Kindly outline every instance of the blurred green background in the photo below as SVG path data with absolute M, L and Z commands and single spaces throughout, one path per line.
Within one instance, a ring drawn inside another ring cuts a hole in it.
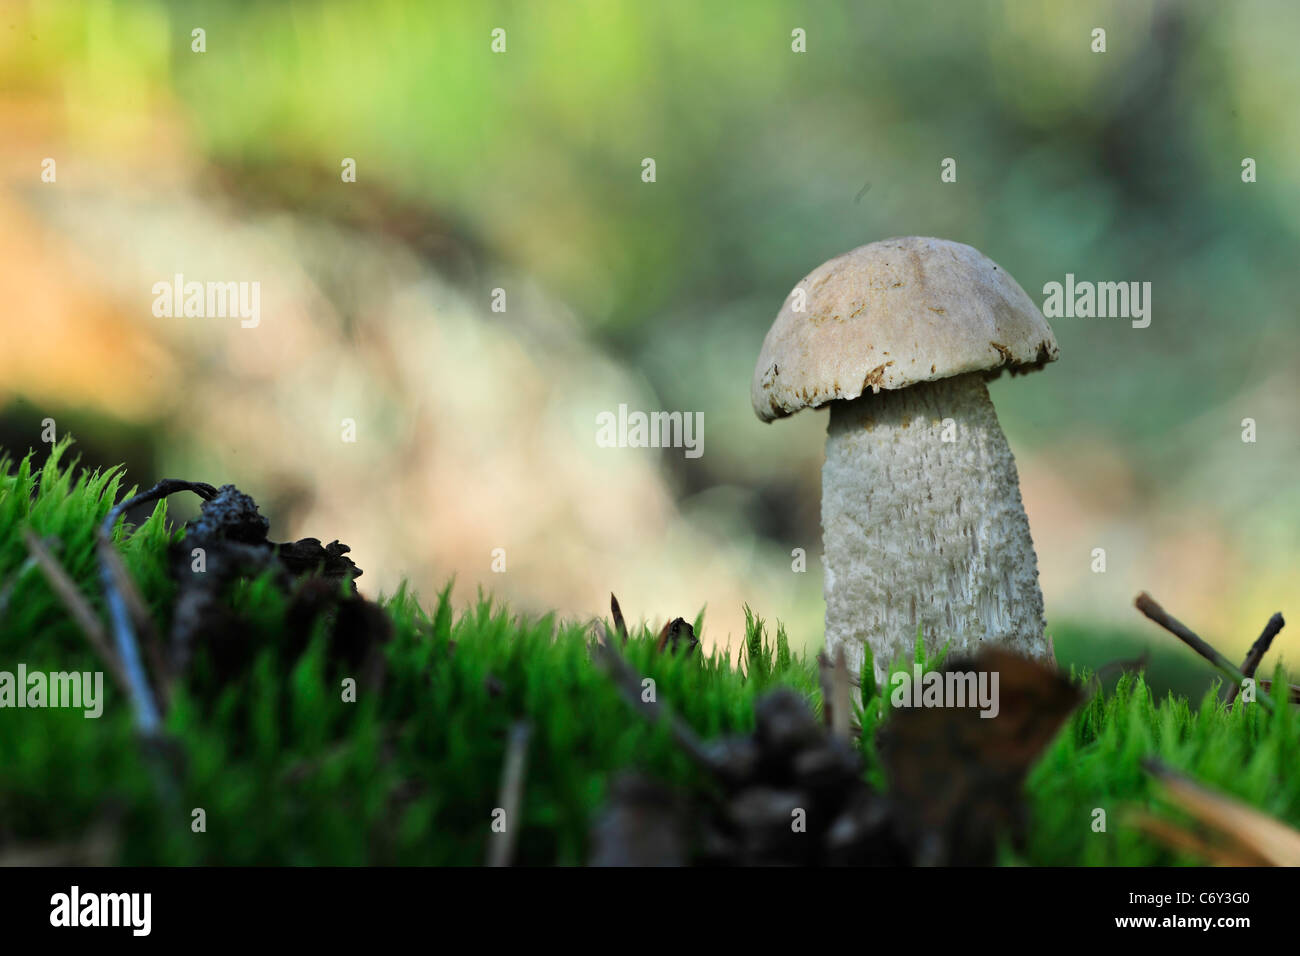
M 707 637 L 735 645 L 746 601 L 811 648 L 821 643 L 819 480 L 825 412 L 762 426 L 749 408 L 749 381 L 763 335 L 790 288 L 819 262 L 874 239 L 919 233 L 969 242 L 998 262 L 1041 304 L 1043 284 L 1064 279 L 1152 283 L 1152 325 L 1137 330 L 1121 319 L 1054 319 L 1062 359 L 1039 374 L 990 386 L 1019 465 L 1050 621 L 1062 658 L 1092 662 L 1173 641 L 1136 615 L 1131 598 L 1142 589 L 1236 657 L 1275 610 L 1293 611 L 1300 543 L 1297 231 L 1300 227 L 1300 7 L 1291 2 L 1182 3 L 932 2 L 160 3 L 10 2 L 0 14 L 0 441 L 16 452 L 41 444 L 41 420 L 51 416 L 93 463 L 126 462 L 141 485 L 164 475 L 238 484 L 264 504 L 276 537 L 339 538 L 351 544 L 371 594 L 408 576 L 426 595 L 453 573 L 462 597 L 483 586 L 525 609 L 601 614 L 613 589 L 630 615 L 660 620 L 708 606 Z M 189 279 L 261 282 L 263 323 L 153 317 L 151 285 L 179 271 Z M 594 416 L 619 407 L 704 412 L 704 454 L 595 447 Z M 807 573 L 791 572 L 791 549 L 809 552 Z M 358 442 L 340 441 L 341 419 L 357 421 Z M 957 182 L 940 182 L 940 162 L 956 159 Z M 342 159 L 356 159 L 357 183 L 341 182 Z M 57 160 L 57 182 L 41 182 L 42 159 Z M 1241 441 L 1243 418 L 1256 420 L 1257 442 Z M 1258 182 L 1242 182 L 1245 157 L 1257 161 Z M 656 182 L 641 181 L 644 158 L 656 160 Z M 491 51 L 493 29 L 505 29 L 506 52 Z M 1093 29 L 1106 30 L 1106 52 L 1093 53 Z M 206 53 L 192 51 L 192 30 L 205 30 Z M 806 31 L 806 53 L 792 51 L 793 30 Z

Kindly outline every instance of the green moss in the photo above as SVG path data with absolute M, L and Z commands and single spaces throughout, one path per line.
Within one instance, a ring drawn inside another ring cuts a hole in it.
M 686 788 L 706 785 L 666 732 L 637 718 L 588 655 L 589 634 L 578 624 L 516 616 L 484 596 L 457 614 L 447 588 L 426 607 L 406 588 L 382 601 L 395 626 L 382 687 L 360 687 L 356 704 L 342 701 L 343 671 L 325 657 L 323 634 L 297 659 L 284 659 L 276 641 L 286 602 L 268 579 L 242 584 L 233 598 L 260 646 L 250 670 L 222 688 L 203 678 L 203 665 L 176 687 L 165 727 L 185 757 L 175 799 L 165 799 L 132 731 L 129 705 L 109 682 L 103 718 L 88 721 L 78 710 L 0 710 L 0 846 L 75 842 L 108 816 L 120 836 L 120 862 L 134 864 L 478 864 L 485 855 L 510 725 L 522 719 L 533 726 L 516 858 L 527 864 L 578 864 L 586 858 L 588 831 L 613 771 L 633 767 Z M 1124 804 L 1149 805 L 1153 795 L 1138 761 L 1151 754 L 1292 823 L 1300 823 L 1300 746 L 1293 707 L 1271 716 L 1252 706 L 1230 713 L 1210 694 L 1196 706 L 1172 696 L 1157 705 L 1140 677 L 1129 677 L 1079 710 L 1034 770 L 1029 783 L 1032 823 L 1028 848 L 1007 862 L 1058 864 L 1179 863 L 1179 859 L 1121 825 Z M 38 475 L 28 461 L 0 463 L 0 592 L 10 589 L 0 624 L 0 669 L 99 669 L 95 656 L 38 571 L 28 566 L 22 528 L 62 541 L 56 555 L 101 613 L 92 534 L 122 489 L 120 472 L 79 473 L 61 444 Z M 754 697 L 773 683 L 792 685 L 821 707 L 814 662 L 792 652 L 782 627 L 770 639 L 763 619 L 748 612 L 743 669 L 716 653 L 688 658 L 656 654 L 648 631 L 635 632 L 626 654 L 638 672 L 655 679 L 657 691 L 704 737 L 751 729 Z M 159 622 L 165 626 L 174 588 L 166 572 L 167 533 L 161 504 L 144 526 L 117 532 L 118 546 Z M 887 715 L 879 692 L 870 687 L 861 718 L 868 778 L 879 787 L 886 783 L 873 746 L 875 729 Z M 191 832 L 192 809 L 206 811 L 207 833 Z M 1107 810 L 1107 832 L 1093 832 L 1093 808 Z

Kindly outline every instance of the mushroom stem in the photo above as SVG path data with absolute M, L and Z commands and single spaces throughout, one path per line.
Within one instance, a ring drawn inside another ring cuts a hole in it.
M 1014 459 L 1000 428 L 981 373 L 971 373 L 832 403 L 823 474 L 822 518 L 825 556 L 826 644 L 830 655 L 842 645 L 854 674 L 862 669 L 865 646 L 871 649 L 877 681 L 886 679 L 890 663 L 912 659 L 919 625 L 928 657 L 948 644 L 950 657 L 993 643 L 1032 657 L 1050 658 L 1034 548 L 1022 504 Z

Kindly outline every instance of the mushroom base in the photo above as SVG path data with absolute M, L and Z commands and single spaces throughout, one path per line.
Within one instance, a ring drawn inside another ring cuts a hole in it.
M 1050 658 L 1036 558 L 1021 499 L 1015 463 L 979 372 L 832 403 L 823 476 L 822 517 L 824 548 L 827 651 L 843 647 L 850 668 L 859 673 L 869 646 L 877 680 L 885 679 L 890 662 L 912 660 L 919 627 L 927 655 L 934 655 L 947 643 L 951 658 L 992 643 L 1031 657 Z

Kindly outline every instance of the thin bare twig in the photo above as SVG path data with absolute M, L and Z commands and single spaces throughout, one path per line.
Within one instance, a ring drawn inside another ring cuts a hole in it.
M 38 566 L 34 557 L 30 555 L 8 579 L 0 590 L 0 620 L 5 617 L 13 594 L 19 582 L 32 570 Z
M 29 528 L 23 528 L 23 537 L 32 559 L 40 569 L 53 591 L 80 629 L 93 649 L 122 691 L 129 694 L 129 687 L 119 662 L 114 654 L 102 624 L 70 577 L 38 536 Z
M 817 656 L 822 694 L 824 722 L 831 732 L 848 740 L 853 736 L 851 692 L 851 682 L 843 647 L 838 647 L 833 665 L 824 652 Z
M 1136 672 L 1145 671 L 1149 660 L 1149 652 L 1145 651 L 1136 658 L 1128 660 L 1114 660 L 1100 666 L 1091 676 L 1088 682 L 1089 692 L 1093 694 L 1099 692 L 1104 682 L 1112 672 Z
M 1250 648 L 1242 665 L 1242 673 L 1247 678 L 1252 678 L 1275 637 L 1286 624 L 1281 613 L 1277 612 L 1272 615 L 1261 634 Z M 1237 683 L 1234 688 L 1229 703 L 1234 706 L 1241 689 L 1241 684 Z
M 832 698 L 833 702 L 832 723 L 832 731 L 845 740 L 851 738 L 852 718 L 852 710 L 849 674 L 844 648 L 840 645 L 837 649 L 832 676 Z
M 159 711 L 146 673 L 142 664 L 130 610 L 111 564 L 103 559 L 107 549 L 113 549 L 113 529 L 118 519 L 131 507 L 152 501 L 157 501 L 179 491 L 191 491 L 209 501 L 217 495 L 217 489 L 210 484 L 165 478 L 147 491 L 123 500 L 110 509 L 99 530 L 101 577 L 118 657 L 125 674 L 134 711 L 137 729 L 145 736 L 156 736 L 160 730 Z
M 711 770 L 719 770 L 717 762 L 704 744 L 684 720 L 669 711 L 656 700 L 647 701 L 643 698 L 641 680 L 628 664 L 603 626 L 598 628 L 601 640 L 595 647 L 596 656 L 606 669 L 617 687 L 631 706 L 652 722 L 667 720 L 675 741 L 694 760 L 702 766 Z
M 169 707 L 171 676 L 171 668 L 165 656 L 157 630 L 151 615 L 135 583 L 131 578 L 120 555 L 110 542 L 100 539 L 97 543 L 97 553 L 102 566 L 113 578 L 118 592 L 124 600 L 133 622 L 143 635 L 143 645 L 154 675 L 152 685 L 158 695 L 161 710 L 165 712 Z
M 1147 617 L 1173 634 L 1212 664 L 1229 678 L 1239 684 L 1244 682 L 1245 678 L 1241 671 L 1222 654 L 1179 621 L 1170 615 L 1146 592 L 1141 592 L 1135 600 L 1135 606 Z M 1256 699 L 1270 712 L 1274 709 L 1271 699 L 1265 695 L 1259 695 Z
M 832 723 L 833 701 L 833 693 L 831 677 L 831 664 L 825 653 L 821 652 L 817 656 L 819 682 L 822 698 L 822 712 L 823 724 L 829 729 Z
M 1288 697 L 1290 702 L 1300 704 L 1300 685 L 1288 684 L 1286 687 L 1288 691 Z M 1259 686 L 1271 695 L 1273 687 L 1273 680 L 1260 678 L 1257 682 Z
M 628 631 L 621 610 L 620 606 L 614 594 L 611 591 L 611 609 L 612 617 L 615 629 L 622 639 L 622 643 L 626 645 L 629 639 Z
M 520 721 L 511 726 L 503 768 L 499 800 L 499 807 L 504 811 L 505 829 L 492 835 L 489 845 L 487 864 L 492 867 L 505 867 L 511 864 L 518 831 L 522 821 L 521 809 L 526 766 L 527 749 L 531 731 L 528 722 Z

